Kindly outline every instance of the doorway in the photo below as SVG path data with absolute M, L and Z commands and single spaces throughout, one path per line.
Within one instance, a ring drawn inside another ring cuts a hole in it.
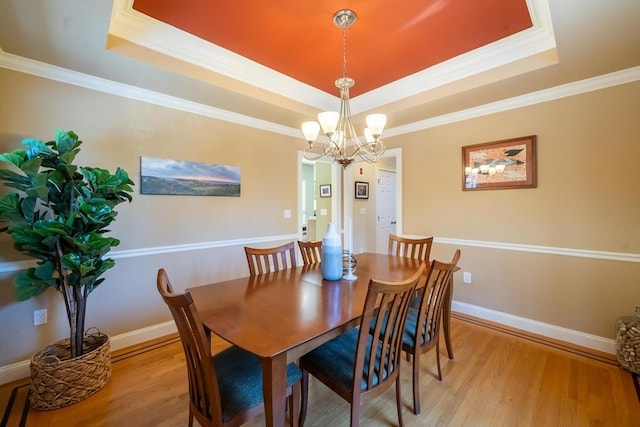
M 321 159 L 314 161 L 305 160 L 301 152 L 298 154 L 298 208 L 298 239 L 304 241 L 320 241 L 326 232 L 329 222 L 336 223 L 341 207 L 341 197 L 340 182 L 337 178 L 339 170 L 332 164 L 331 160 Z M 322 185 L 322 192 L 319 190 Z

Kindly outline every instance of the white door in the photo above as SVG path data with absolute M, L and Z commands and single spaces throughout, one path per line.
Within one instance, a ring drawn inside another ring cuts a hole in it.
M 388 247 L 388 237 L 390 233 L 396 234 L 396 173 L 390 171 L 378 170 L 378 177 L 376 197 L 377 228 L 376 231 L 376 248 L 378 253 L 387 253 Z

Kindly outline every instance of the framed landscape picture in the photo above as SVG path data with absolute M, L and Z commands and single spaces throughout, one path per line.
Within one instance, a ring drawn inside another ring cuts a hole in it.
M 232 166 L 176 160 L 146 157 L 141 157 L 141 181 L 140 194 L 171 195 L 217 196 L 240 197 L 240 168 Z
M 473 145 L 462 147 L 463 179 L 463 190 L 533 188 L 537 187 L 536 146 L 536 135 Z

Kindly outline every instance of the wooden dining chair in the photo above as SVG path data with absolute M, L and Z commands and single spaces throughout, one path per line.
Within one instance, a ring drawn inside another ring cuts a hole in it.
M 296 261 L 294 242 L 290 242 L 280 246 L 269 248 L 262 248 L 244 247 L 249 268 L 250 275 L 258 275 L 290 268 L 294 268 L 297 266 Z
M 298 245 L 301 253 L 304 265 L 315 264 L 321 262 L 322 250 L 322 241 L 311 241 L 313 242 L 298 241 Z
M 433 242 L 433 237 L 419 238 L 410 238 L 398 236 L 399 235 L 389 234 L 388 245 L 388 253 L 391 255 L 419 259 L 425 261 L 429 266 L 430 258 L 430 254 Z M 411 307 L 416 308 L 419 306 L 423 289 L 420 288 L 415 292 Z M 407 353 L 407 360 L 411 359 Z
M 438 373 L 437 379 L 442 380 L 439 345 L 440 327 L 446 292 L 452 281 L 452 276 L 460 256 L 460 250 L 457 250 L 451 263 L 445 263 L 432 260 L 418 309 L 410 307 L 408 312 L 403 339 L 402 349 L 409 355 L 413 356 L 413 389 L 414 411 L 416 415 L 420 414 L 419 380 L 420 372 L 420 355 L 435 347 Z
M 433 241 L 433 237 L 421 238 L 409 238 L 398 236 L 393 234 L 389 234 L 388 247 L 388 254 L 423 260 L 428 263 L 429 261 L 430 254 Z
M 170 311 L 177 327 L 183 347 L 187 366 L 189 389 L 189 426 L 192 427 L 194 417 L 202 427 L 237 427 L 264 411 L 261 361 L 254 355 L 245 351 L 238 347 L 232 346 L 214 355 L 211 352 L 211 332 L 204 328 L 189 292 L 179 294 L 175 293 L 165 270 L 160 268 L 157 275 L 157 288 Z M 287 365 L 287 390 L 289 410 L 290 426 L 297 427 L 299 416 L 301 371 L 294 363 Z
M 350 426 L 359 425 L 359 411 L 361 405 L 380 395 L 395 383 L 396 387 L 396 402 L 399 422 L 402 427 L 401 383 L 399 379 L 403 332 L 410 301 L 418 281 L 427 266 L 423 263 L 415 274 L 406 280 L 397 282 L 388 282 L 371 279 L 369 284 L 359 328 L 355 328 L 331 340 L 303 356 L 299 362 L 302 373 L 302 404 L 300 416 L 300 426 L 305 422 L 308 399 L 309 373 L 351 404 Z M 374 333 L 369 333 L 370 324 Z

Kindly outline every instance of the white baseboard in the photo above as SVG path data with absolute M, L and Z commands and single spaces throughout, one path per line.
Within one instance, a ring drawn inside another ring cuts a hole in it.
M 114 351 L 168 335 L 178 331 L 173 321 L 168 321 L 163 323 L 129 332 L 111 337 L 111 350 Z M 9 365 L 0 367 L 0 385 L 30 377 L 30 360 L 26 360 Z
M 494 322 L 525 331 L 611 354 L 615 354 L 615 341 L 601 337 L 509 314 L 457 301 L 453 301 L 451 310 Z M 168 321 L 163 323 L 140 329 L 111 337 L 111 349 L 114 351 L 177 332 L 174 321 Z M 30 361 L 26 360 L 9 365 L 0 367 L 0 385 L 25 378 L 30 377 Z
M 469 304 L 453 300 L 452 305 L 452 311 L 458 312 L 504 325 L 518 329 L 569 343 L 611 354 L 615 354 L 615 341 L 613 340 L 537 321 Z

